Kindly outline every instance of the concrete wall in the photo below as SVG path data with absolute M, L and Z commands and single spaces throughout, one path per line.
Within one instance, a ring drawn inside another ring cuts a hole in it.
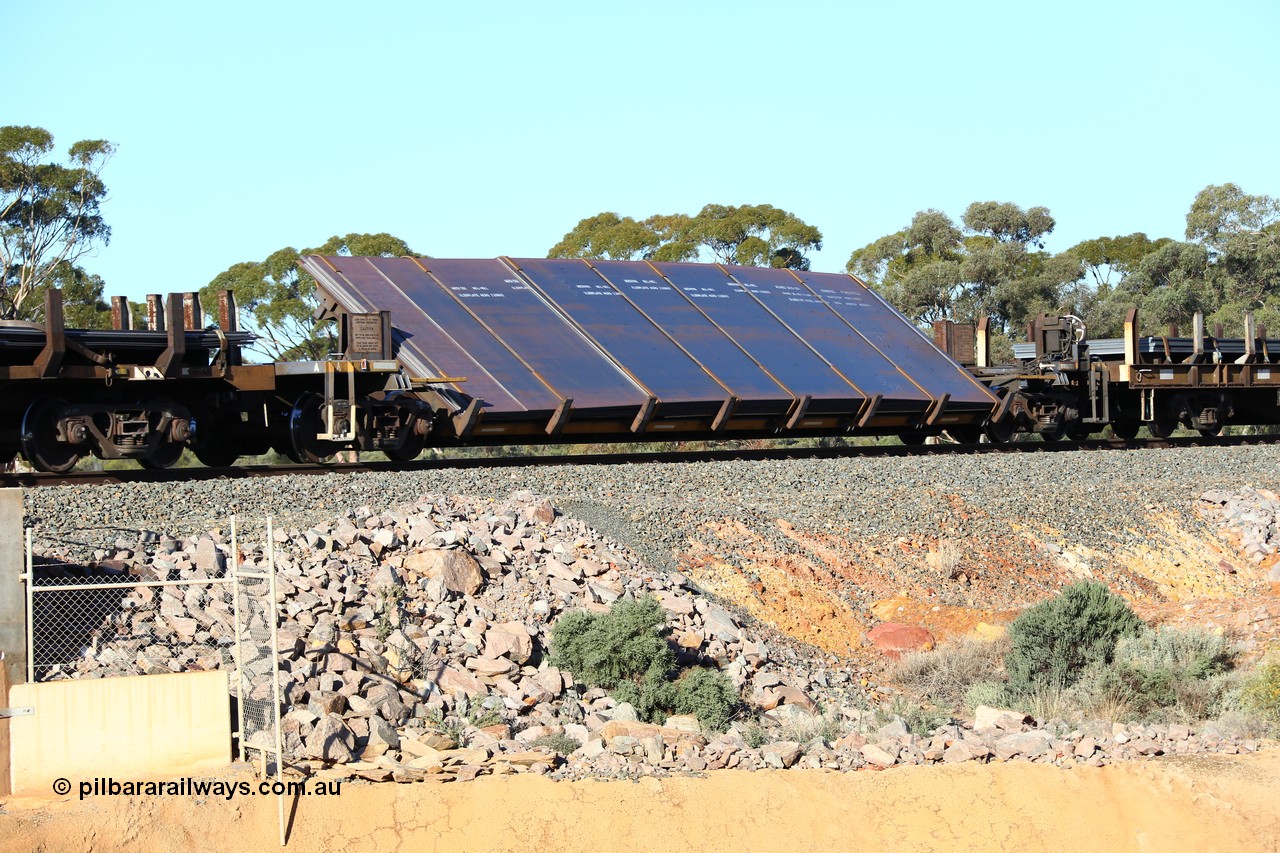
M 14 793 L 48 793 L 54 779 L 66 778 L 75 792 L 79 782 L 107 776 L 123 781 L 205 772 L 227 765 L 231 758 L 231 727 L 227 672 L 195 672 L 174 674 L 78 680 L 16 685 L 10 687 L 9 707 L 34 707 L 35 714 L 10 719 L 12 785 Z
M 5 652 L 4 666 L 7 671 L 10 684 L 20 684 L 26 680 L 26 629 L 25 586 L 20 578 L 25 568 L 25 547 L 23 537 L 23 509 L 22 490 L 14 488 L 0 489 L 0 650 Z

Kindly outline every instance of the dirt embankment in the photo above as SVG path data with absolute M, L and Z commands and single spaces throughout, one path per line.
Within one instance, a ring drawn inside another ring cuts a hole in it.
M 300 797 L 288 846 L 297 850 L 393 851 L 558 851 L 747 850 L 824 851 L 858 849 L 978 851 L 1280 851 L 1280 748 L 1249 756 L 1204 756 L 1069 770 L 1024 763 L 915 768 L 847 774 L 812 772 L 717 772 L 705 777 L 561 783 L 530 775 L 486 777 L 464 785 L 344 785 L 338 798 Z M 13 799 L 0 816 L 0 853 L 39 851 L 164 851 L 206 849 L 212 844 L 243 850 L 278 850 L 276 796 L 234 799 L 103 797 L 84 800 Z
M 1007 532 L 993 539 L 960 529 L 889 538 L 864 537 L 802 528 L 782 518 L 752 524 L 732 519 L 705 522 L 678 557 L 679 569 L 699 586 L 788 637 L 876 669 L 886 662 L 867 645 L 866 632 L 881 621 L 925 626 L 938 641 L 1007 624 L 1027 605 L 1051 596 L 1064 585 L 1082 579 L 1097 579 L 1125 597 L 1147 623 L 1225 631 L 1247 656 L 1255 656 L 1280 637 L 1280 582 L 1267 582 L 1280 554 L 1250 562 L 1228 531 L 1215 530 L 1216 517 L 1193 534 L 1157 512 L 1133 520 L 1144 531 L 1139 543 L 1108 549 L 1090 547 L 1046 526 L 1009 522 Z M 982 510 L 951 499 L 957 518 L 982 516 Z

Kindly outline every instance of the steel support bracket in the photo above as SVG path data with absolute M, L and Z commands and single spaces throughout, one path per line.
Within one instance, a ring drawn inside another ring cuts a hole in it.
M 935 425 L 945 411 L 949 402 L 951 395 L 945 392 L 941 397 L 937 398 L 927 413 L 923 423 L 929 426 Z
M 0 718 L 8 718 L 28 716 L 33 716 L 35 711 L 34 707 L 20 707 L 18 708 L 6 708 L 0 709 Z
M 856 426 L 859 428 L 865 427 L 877 413 L 882 400 L 882 395 L 878 394 L 874 394 L 864 405 L 862 410 L 857 417 Z

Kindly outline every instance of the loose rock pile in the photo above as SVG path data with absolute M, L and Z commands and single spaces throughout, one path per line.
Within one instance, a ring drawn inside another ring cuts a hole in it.
M 1222 528 L 1233 537 L 1238 537 L 1241 549 L 1248 560 L 1257 565 L 1274 556 L 1280 547 L 1280 496 L 1268 489 L 1247 487 L 1240 491 L 1213 490 L 1205 492 L 1199 499 L 1219 519 Z M 1268 580 L 1280 582 L 1280 562 L 1270 572 Z
M 980 709 L 974 721 L 950 721 L 924 735 L 913 733 L 889 701 L 893 691 L 875 686 L 827 655 L 794 644 L 731 613 L 678 574 L 651 570 L 628 549 L 554 509 L 548 501 L 523 490 L 500 502 L 428 496 L 401 510 L 380 512 L 364 506 L 306 530 L 277 530 L 272 541 L 282 622 L 278 630 L 285 751 L 299 771 L 375 781 L 464 780 L 486 773 L 535 772 L 565 777 L 649 775 L 726 768 L 821 768 L 840 769 L 1016 758 L 1060 764 L 1099 764 L 1166 753 L 1255 750 L 1257 744 L 1214 729 L 1097 725 L 1076 729 L 998 709 Z M 694 717 L 669 717 L 662 726 L 639 722 L 633 708 L 581 683 L 549 663 L 550 626 L 561 613 L 580 607 L 602 613 L 619 598 L 649 594 L 661 602 L 682 663 L 716 666 L 740 689 L 746 709 L 727 733 L 704 732 Z M 128 594 L 74 668 L 77 675 L 226 666 L 235 640 L 230 611 L 210 586 L 146 588 Z M 180 542 L 162 538 L 153 550 L 123 547 L 98 552 L 100 562 L 143 579 L 217 576 L 234 555 L 221 532 Z M 242 664 L 249 673 L 265 674 L 247 698 L 265 700 L 272 694 L 269 651 L 249 643 Z M 173 640 L 167 653 L 143 647 L 118 651 L 108 635 L 134 635 L 142 628 Z M 247 572 L 266 568 L 265 545 L 237 556 Z M 265 622 L 251 618 L 255 636 L 264 636 Z

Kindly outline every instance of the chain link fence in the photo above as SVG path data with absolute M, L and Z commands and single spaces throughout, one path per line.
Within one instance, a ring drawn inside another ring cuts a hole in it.
M 266 545 L 255 546 L 247 556 L 241 556 L 232 519 L 230 544 L 206 537 L 180 543 L 148 532 L 109 527 L 91 527 L 63 530 L 31 528 L 26 531 L 28 680 L 41 681 L 216 670 L 227 670 L 231 695 L 237 699 L 242 759 L 254 748 L 279 756 L 279 712 L 283 686 L 276 646 L 277 612 L 274 589 L 274 551 Z
M 209 536 L 188 547 L 154 534 L 109 527 L 88 527 L 66 530 L 35 528 L 26 530 L 28 653 L 28 680 L 44 681 L 234 668 L 234 625 L 231 583 L 225 550 Z
M 216 670 L 228 671 L 230 695 L 236 700 L 239 755 L 243 761 L 258 755 L 262 773 L 282 780 L 288 758 L 281 736 L 282 698 L 289 674 L 280 672 L 272 519 L 267 518 L 265 543 L 242 556 L 233 517 L 229 544 L 208 536 L 180 542 L 148 532 L 109 527 L 89 527 L 64 530 L 29 528 L 25 531 L 28 681 L 39 681 Z M 286 841 L 283 795 L 277 797 L 281 845 Z

